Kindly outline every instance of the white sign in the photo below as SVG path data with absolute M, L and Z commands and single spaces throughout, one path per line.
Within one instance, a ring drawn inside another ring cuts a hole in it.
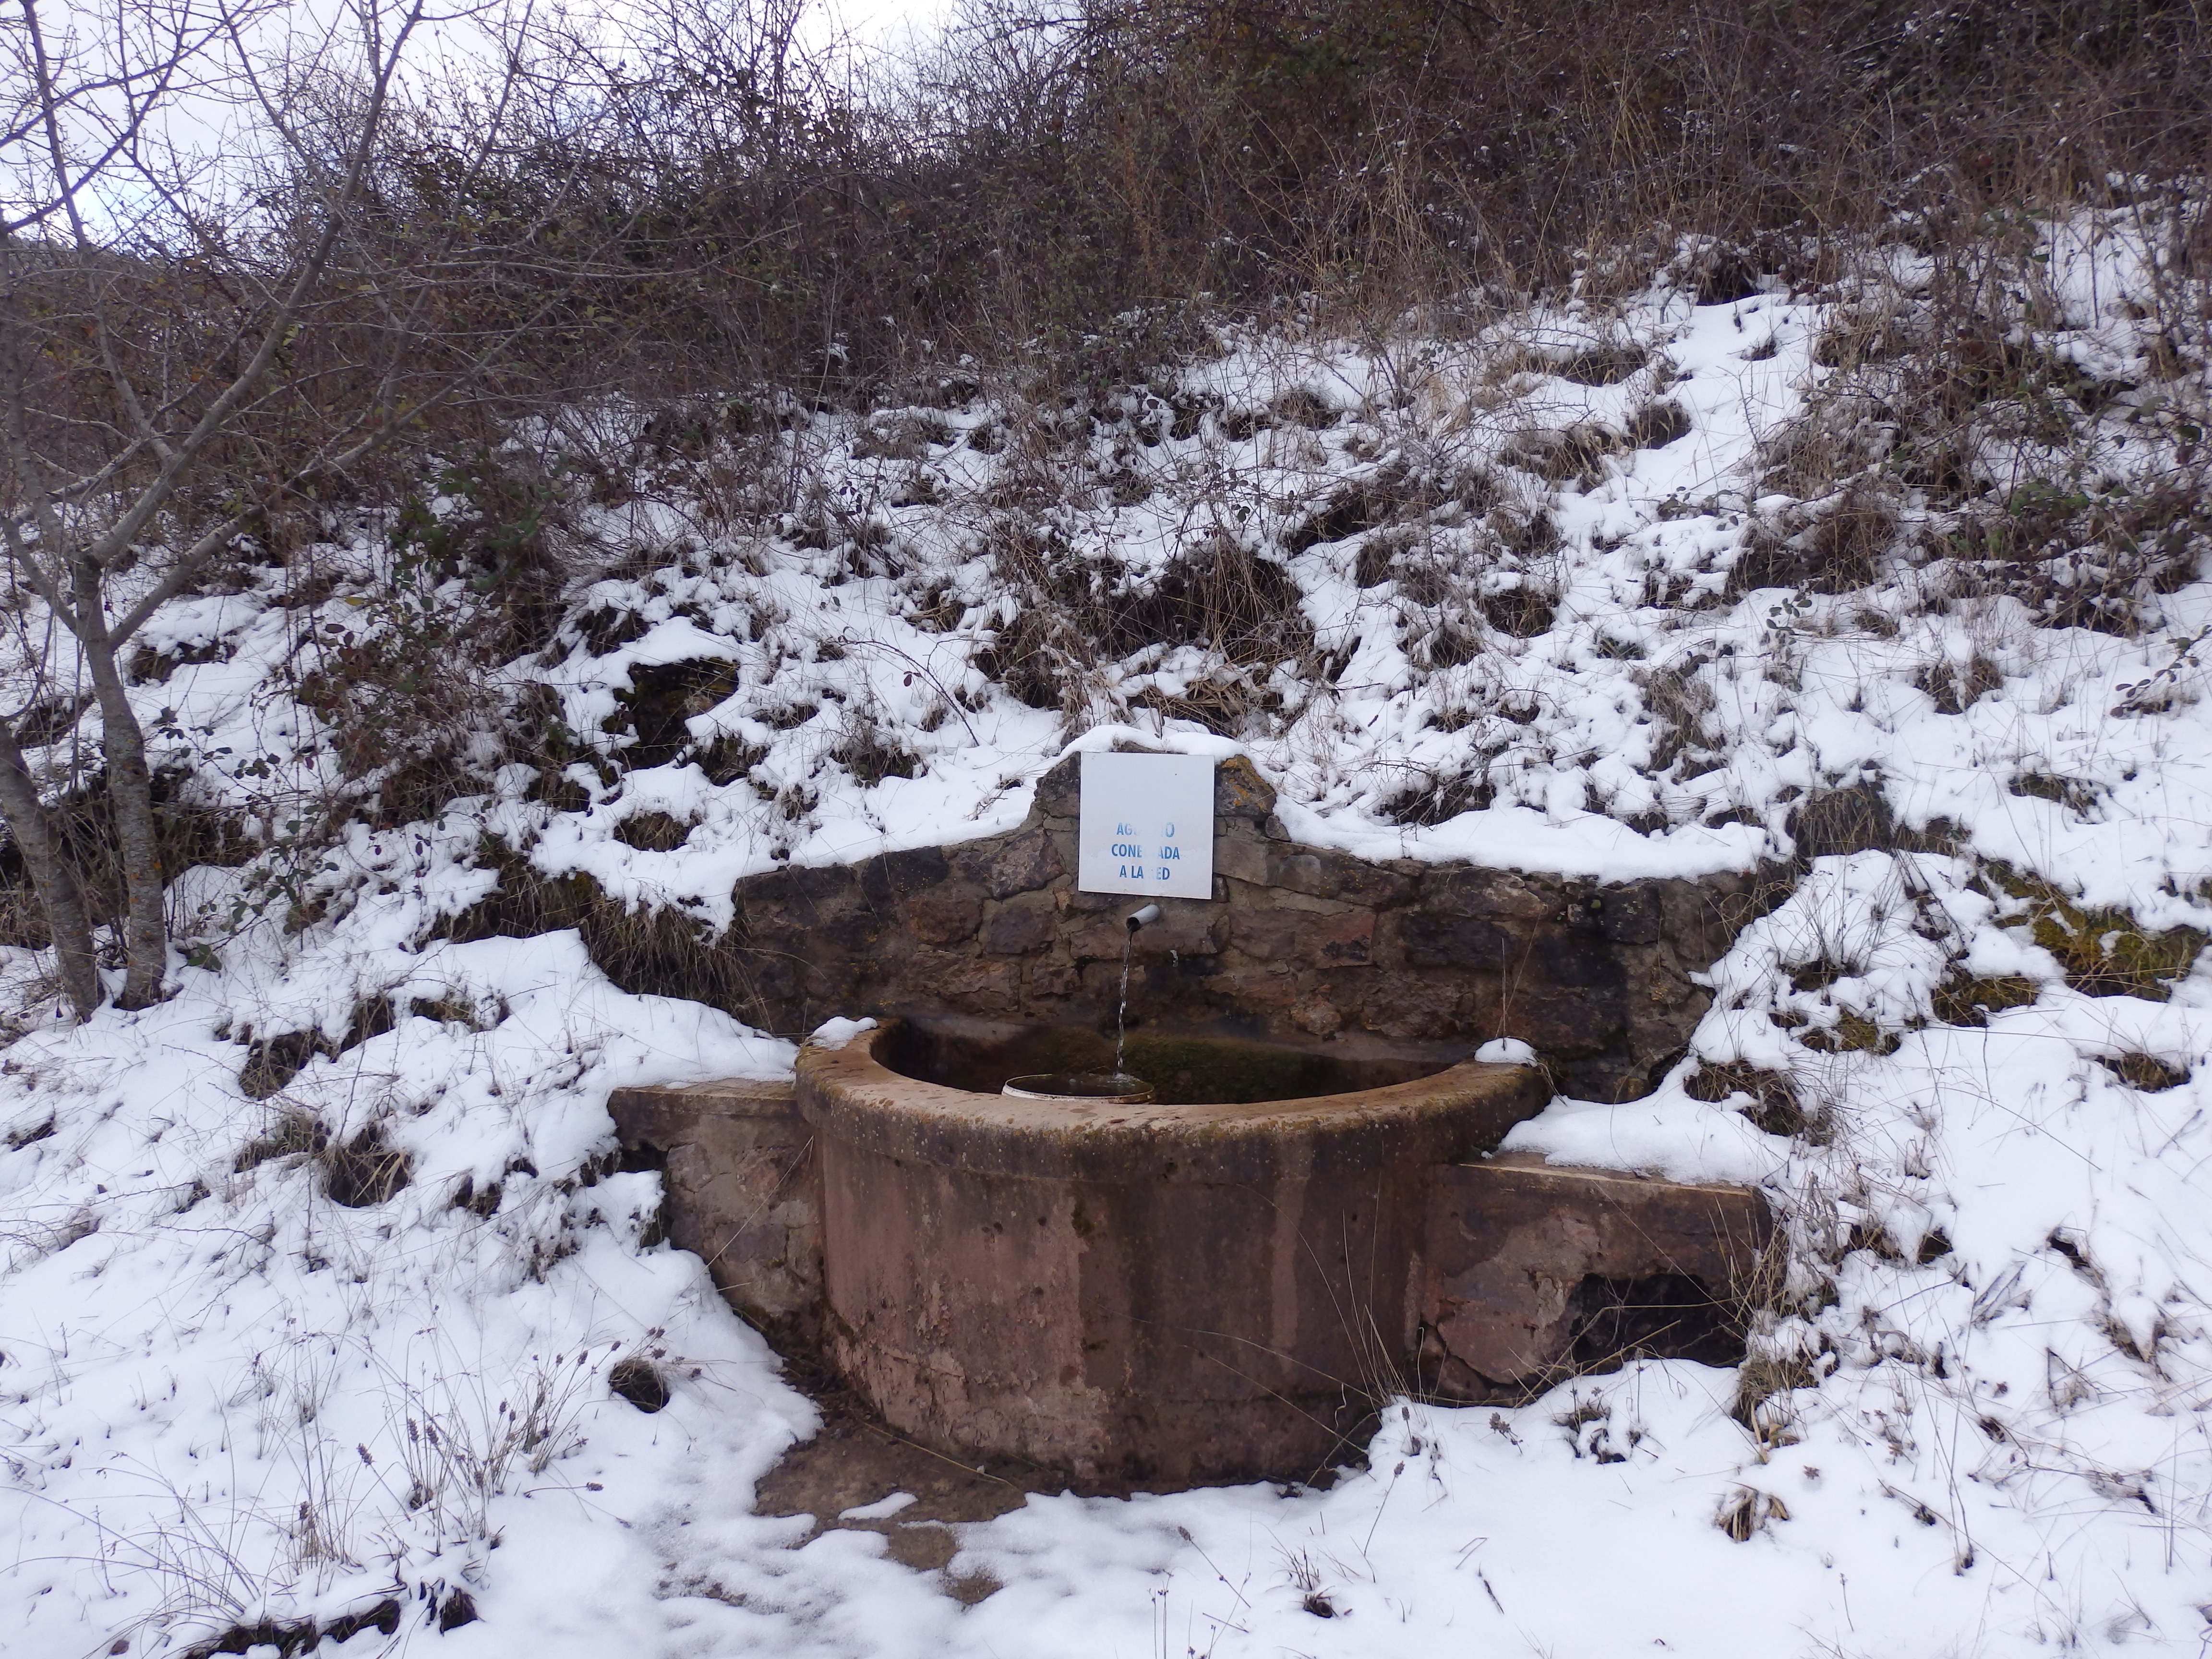
M 1213 760 L 1201 756 L 1086 751 L 1081 766 L 1078 887 L 1085 891 L 1211 899 L 1213 847 Z

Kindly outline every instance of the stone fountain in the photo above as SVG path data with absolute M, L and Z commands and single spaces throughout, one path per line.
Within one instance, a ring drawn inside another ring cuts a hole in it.
M 1771 1224 L 1755 1193 L 1550 1166 L 1495 1150 L 1511 1127 L 1544 1108 L 1559 1079 L 1539 1066 L 1473 1060 L 1480 1037 L 1434 1019 L 1394 1020 L 1389 988 L 1474 1015 L 1514 917 L 1465 914 L 1486 890 L 1522 923 L 1522 1030 L 1504 1010 L 1480 1036 L 1576 1032 L 1563 1068 L 1583 1083 L 1605 1079 L 1656 1040 L 1655 1010 L 1683 1032 L 1701 1006 L 1675 946 L 1702 967 L 1733 890 L 1582 889 L 1509 875 L 1374 866 L 1284 844 L 1260 781 L 1235 762 L 1211 779 L 1214 866 L 1200 898 L 1166 896 L 1141 937 L 1078 880 L 1079 828 L 1062 778 L 1048 777 L 1030 824 L 981 848 L 947 848 L 904 901 L 887 881 L 875 912 L 887 932 L 899 917 L 968 975 L 874 975 L 886 993 L 839 1007 L 880 1022 L 842 1043 L 809 1043 L 792 1082 L 619 1091 L 611 1105 L 626 1148 L 665 1167 L 672 1240 L 701 1254 L 731 1301 L 784 1347 L 824 1361 L 893 1431 L 957 1458 L 996 1457 L 1108 1486 L 1311 1475 L 1350 1455 L 1380 1402 L 1401 1392 L 1462 1401 L 1506 1397 L 1637 1352 L 1726 1360 Z M 1141 1103 L 1010 1097 L 1010 1078 L 1114 1068 L 1114 986 L 1127 950 L 1136 958 L 1126 1065 L 1153 1094 Z M 981 1009 L 963 985 L 1006 984 Z M 912 963 L 911 936 L 889 954 Z

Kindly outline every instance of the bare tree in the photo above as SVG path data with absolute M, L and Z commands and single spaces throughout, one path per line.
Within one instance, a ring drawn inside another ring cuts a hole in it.
M 252 0 L 113 0 L 104 15 L 74 4 L 54 19 L 38 0 L 9 0 L 0 46 L 0 543 L 25 605 L 55 623 L 0 725 L 0 808 L 50 925 L 64 993 L 81 1016 L 101 1004 L 94 901 L 32 751 L 69 736 L 85 711 L 97 709 L 103 802 L 120 872 L 124 1007 L 159 998 L 167 967 L 162 854 L 145 730 L 131 696 L 125 651 L 155 613 L 281 507 L 345 488 L 370 454 L 492 374 L 594 263 L 591 230 L 549 250 L 545 234 L 573 205 L 560 188 L 507 189 L 539 96 L 524 32 L 477 13 L 432 14 L 428 0 L 352 0 L 343 33 L 305 45 L 288 33 L 283 9 Z M 432 131 L 408 95 L 430 25 L 474 26 L 474 46 L 437 89 L 467 114 Z

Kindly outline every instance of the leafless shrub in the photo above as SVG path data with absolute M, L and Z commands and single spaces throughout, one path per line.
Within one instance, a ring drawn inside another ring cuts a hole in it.
M 1745 539 L 1744 550 L 1730 574 L 1731 590 L 1741 592 L 1764 587 L 1787 586 L 1827 593 L 1847 592 L 1871 582 L 1896 544 L 1900 521 L 1897 491 L 1891 482 L 1863 473 L 1827 499 L 1793 506 L 1756 520 Z
M 349 1208 L 364 1208 L 386 1202 L 410 1184 L 412 1174 L 412 1156 L 387 1144 L 381 1124 L 371 1123 L 343 1143 L 330 1144 L 320 1152 L 325 1193 L 333 1202 Z
M 1774 1522 L 1790 1520 L 1790 1511 L 1779 1496 L 1741 1485 L 1723 1503 L 1714 1523 L 1735 1541 L 1747 1541 Z
M 1532 429 L 1516 434 L 1501 450 L 1501 459 L 1548 482 L 1558 483 L 1589 477 L 1601 458 L 1629 447 L 1626 437 L 1595 422 L 1579 422 L 1560 429 Z
M 673 908 L 635 908 L 606 897 L 587 875 L 547 879 L 518 854 L 496 856 L 500 886 L 483 902 L 442 924 L 445 937 L 463 940 L 494 937 L 528 937 L 572 927 L 580 931 L 593 960 L 620 988 L 638 994 L 677 996 L 720 1008 L 757 1024 L 766 1020 L 763 999 L 744 958 L 743 927 L 719 939 L 695 920 Z
M 1663 728 L 1648 769 L 1654 776 L 1667 775 L 1690 757 L 1712 757 L 1712 763 L 1717 763 L 1717 754 L 1705 721 L 1717 706 L 1713 687 L 1697 673 L 1694 665 L 1686 672 L 1681 666 L 1653 665 L 1630 671 L 1652 719 Z
M 495 665 L 531 651 L 610 648 L 642 621 L 617 609 L 562 622 L 568 580 L 611 552 L 575 544 L 580 511 L 680 483 L 714 532 L 782 536 L 851 574 L 908 580 L 912 556 L 890 528 L 987 387 L 999 407 L 967 440 L 998 461 L 980 535 L 1012 602 L 975 666 L 1072 726 L 1127 712 L 1109 670 L 1150 649 L 1201 653 L 1206 671 L 1135 698 L 1231 733 L 1280 716 L 1284 668 L 1314 662 L 1312 635 L 1278 556 L 1359 537 L 1358 578 L 1399 582 L 1404 644 L 1417 671 L 1436 673 L 1552 625 L 1543 483 L 1596 479 L 1626 447 L 1667 444 L 1685 430 L 1662 359 L 1604 325 L 1523 366 L 1638 392 L 1629 419 L 1521 433 L 1494 474 L 1406 440 L 1429 385 L 1410 368 L 1356 410 L 1297 385 L 1231 396 L 1191 391 L 1159 370 L 1219 342 L 1225 316 L 1384 336 L 1412 317 L 1462 334 L 1519 295 L 1546 288 L 1596 308 L 1659 279 L 1712 301 L 1818 284 L 1853 301 L 1815 353 L 1834 373 L 1804 422 L 1765 458 L 1769 479 L 1813 504 L 1755 534 L 1737 584 L 1844 587 L 1894 558 L 1935 559 L 1929 592 L 2011 593 L 2057 620 L 2138 629 L 2206 548 L 2200 462 L 2118 499 L 2070 466 L 2003 477 L 1991 455 L 2050 446 L 2123 394 L 2034 343 L 2055 302 L 2032 268 L 2035 211 L 2075 201 L 2139 210 L 2166 252 L 2153 375 L 2201 360 L 2205 325 L 2181 298 L 2212 232 L 2170 181 L 2202 160 L 2208 41 L 2193 9 L 2153 5 L 2128 27 L 2069 3 L 1783 9 L 1625 0 L 1563 28 L 1558 0 L 1513 0 L 1486 15 L 1288 0 L 1085 0 L 1052 29 L 987 0 L 903 82 L 857 76 L 807 44 L 797 0 L 644 8 L 618 54 L 559 26 L 514 42 L 500 80 L 406 101 L 303 79 L 292 147 L 233 218 L 163 211 L 127 245 L 69 216 L 68 173 L 16 203 L 5 286 L 25 441 L 5 487 L 22 572 L 62 554 L 31 499 L 150 502 L 70 531 L 102 569 L 141 533 L 192 528 L 165 591 L 223 587 L 280 568 L 314 588 L 311 555 L 333 490 L 388 503 L 387 571 L 300 643 L 299 695 L 325 726 L 344 781 L 323 817 L 422 817 L 511 757 L 538 766 L 542 798 L 571 800 L 602 734 L 569 734 L 487 690 Z M 58 684 L 18 712 L 12 819 L 73 1000 L 98 1000 L 94 928 L 124 920 L 133 1002 L 157 994 L 161 803 L 131 744 L 121 674 L 98 687 L 111 750 L 95 836 L 76 836 L 52 777 L 24 775 L 84 708 Z M 1307 454 L 1348 419 L 1376 475 L 1257 526 L 1196 501 L 1182 552 L 1161 568 L 1078 556 L 1043 509 L 1106 510 L 1176 486 L 1146 455 L 1170 435 Z M 748 773 L 743 750 L 708 754 L 636 708 L 623 760 Z M 1874 282 L 1845 256 L 1876 236 L 1909 241 L 1935 273 L 1917 296 Z M 1459 562 L 1416 556 L 1455 514 L 1496 538 Z M 84 59 L 9 82 L 66 102 L 94 96 Z M 854 501 L 817 489 L 828 443 L 873 469 Z M 848 733 L 838 757 L 866 781 L 908 763 Z M 271 349 L 251 375 L 199 374 L 236 336 Z M 32 122 L 10 125 L 11 189 L 45 167 Z M 164 484 L 149 458 L 188 437 L 191 476 Z M 161 385 L 190 388 L 149 428 L 131 404 Z M 133 651 L 131 672 L 158 678 L 176 661 Z
M 16 612 L 35 601 L 68 636 L 101 717 L 102 815 L 119 878 L 125 1007 L 160 996 L 168 955 L 161 827 L 147 732 L 127 691 L 125 653 L 158 609 L 198 584 L 232 592 L 241 562 L 283 562 L 307 537 L 321 491 L 362 489 L 398 436 L 418 437 L 436 410 L 451 440 L 520 381 L 507 373 L 570 293 L 561 279 L 592 269 L 605 240 L 586 233 L 556 249 L 571 179 L 493 215 L 475 210 L 510 183 L 543 89 L 531 81 L 535 42 L 506 40 L 491 107 L 464 96 L 448 128 L 406 106 L 403 71 L 422 10 L 369 5 L 313 61 L 255 46 L 259 9 L 247 3 L 212 8 L 202 21 L 118 3 L 107 27 L 88 13 L 41 30 L 33 13 L 3 38 L 12 112 L 0 133 L 0 535 Z M 87 1015 L 101 1001 L 87 877 L 24 744 L 66 735 L 44 730 L 58 684 L 50 649 L 29 653 L 33 698 L 0 724 L 0 808 L 40 899 L 70 1002 Z M 502 470 L 481 464 L 459 489 L 499 526 L 465 554 L 441 523 L 403 539 L 438 576 L 502 591 L 491 617 L 526 627 L 550 596 L 537 578 L 544 501 L 496 499 Z M 404 629 L 349 634 L 360 662 L 319 684 L 331 708 L 404 684 L 411 666 L 379 678 L 378 646 Z M 177 127 L 222 130 L 235 117 L 237 149 L 219 165 L 180 146 Z M 125 598 L 116 584 L 152 547 L 160 551 Z M 434 630 L 451 605 L 415 619 Z M 379 781 L 397 791 L 403 759 Z M 380 727 L 382 744 L 412 727 Z
M 870 787 L 887 778 L 911 779 L 920 775 L 924 763 L 872 710 L 857 706 L 848 709 L 845 732 L 829 751 L 830 757 L 846 769 L 863 787 Z
M 1496 792 L 1484 767 L 1473 767 L 1462 771 L 1427 771 L 1417 773 L 1399 789 L 1382 800 L 1378 810 L 1392 822 L 1407 826 L 1431 826 L 1492 805 Z
M 381 1124 L 372 1121 L 343 1142 L 335 1139 L 326 1125 L 313 1113 L 289 1105 L 279 1111 L 267 1130 L 241 1148 L 233 1160 L 234 1171 L 240 1174 L 288 1158 L 303 1157 L 313 1162 L 321 1175 L 325 1193 L 332 1201 L 348 1208 L 364 1208 L 386 1202 L 410 1183 L 412 1156 L 388 1144 Z
M 441 1536 L 488 1540 L 494 1536 L 489 1517 L 491 1502 L 507 1492 L 517 1472 L 539 1474 L 581 1443 L 574 1422 L 586 1399 L 594 1374 L 589 1349 L 531 1358 L 502 1384 L 460 1365 L 410 1378 L 386 1374 L 388 1438 L 396 1446 L 409 1510 L 426 1516 Z
M 1749 1099 L 1743 1114 L 1765 1133 L 1802 1137 L 1814 1144 L 1827 1144 L 1832 1129 L 1820 1116 L 1807 1112 L 1791 1080 L 1782 1073 L 1737 1064 L 1700 1066 L 1684 1083 L 1685 1091 L 1692 1098 L 1713 1103 L 1725 1102 L 1741 1095 Z

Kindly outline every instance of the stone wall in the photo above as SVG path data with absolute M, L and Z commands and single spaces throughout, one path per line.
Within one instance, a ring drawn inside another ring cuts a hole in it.
M 790 1349 L 805 1352 L 818 1339 L 823 1255 L 812 1133 L 796 1111 L 792 1083 L 734 1081 L 688 1086 L 617 1090 L 608 1103 L 626 1154 L 641 1155 L 663 1174 L 670 1242 L 702 1257 L 716 1285 L 746 1318 Z
M 1636 1353 L 1736 1364 L 1745 1331 L 1780 1281 L 1771 1216 L 1757 1191 L 1548 1165 L 1534 1154 L 1481 1154 L 1549 1095 L 1528 1068 L 1471 1066 L 1368 1095 L 1237 1112 L 1158 1107 L 1107 1118 L 1079 1107 L 958 1094 L 884 1069 L 896 1027 L 860 1043 L 804 1051 L 796 1081 L 617 1090 L 608 1103 L 628 1154 L 665 1169 L 672 1242 L 698 1253 L 733 1306 L 789 1356 L 830 1365 L 904 1436 L 969 1464 L 978 1454 L 1097 1479 L 1303 1478 L 1355 1443 L 1379 1397 L 1401 1390 L 1455 1402 L 1524 1400 L 1572 1375 L 1612 1370 Z
M 1751 1188 L 1664 1181 L 1612 1170 L 1548 1165 L 1537 1155 L 1510 1153 L 1437 1170 L 1425 1224 L 1419 1377 L 1423 1389 L 1444 1400 L 1478 1401 L 1544 1386 L 1582 1371 L 1611 1370 L 1631 1350 L 1730 1365 L 1742 1358 L 1742 1334 L 1781 1277 L 1771 1248 L 1775 1225 L 1763 1197 Z
M 1603 884 L 1461 865 L 1369 861 L 1291 842 L 1273 814 L 1273 793 L 1245 761 L 1233 758 L 1217 768 L 1214 901 L 1163 900 L 1164 920 L 1138 934 L 1128 995 L 1132 1026 L 1233 1032 L 1301 1044 L 1340 1043 L 1457 1058 L 1488 1038 L 1516 1036 L 1535 1047 L 1565 1092 L 1616 1101 L 1641 1095 L 1683 1047 L 1709 999 L 1688 977 L 1717 958 L 1749 910 L 1749 881 L 1736 878 Z M 882 855 L 850 866 L 788 869 L 747 879 L 737 888 L 738 921 L 719 950 L 741 987 L 738 1012 L 770 1030 L 800 1035 L 831 1016 L 900 1013 L 1112 1026 L 1127 913 L 1143 900 L 1075 890 L 1079 757 L 1069 757 L 1042 779 L 1030 818 L 1015 831 L 963 844 Z

